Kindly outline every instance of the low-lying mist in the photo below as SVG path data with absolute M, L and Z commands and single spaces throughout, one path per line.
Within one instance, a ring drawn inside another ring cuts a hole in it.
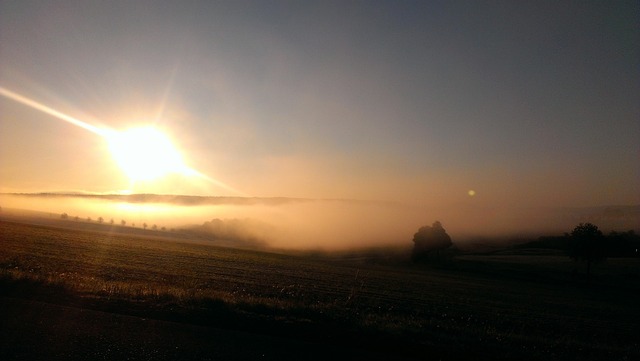
M 570 231 L 578 222 L 593 221 L 604 231 L 639 229 L 640 208 L 636 206 L 625 207 L 518 209 L 455 207 L 434 209 L 389 202 L 372 202 L 345 200 L 322 200 L 283 198 L 201 197 L 141 195 L 128 196 L 116 195 L 33 194 L 25 195 L 0 195 L 1 207 L 44 211 L 48 217 L 58 217 L 64 212 L 71 218 L 95 221 L 101 216 L 105 222 L 121 223 L 124 219 L 127 226 L 141 227 L 145 223 L 150 229 L 154 224 L 159 228 L 200 230 L 221 238 L 235 238 L 254 241 L 274 248 L 340 250 L 352 248 L 384 246 L 410 246 L 413 235 L 420 227 L 439 220 L 458 245 L 479 239 L 487 240 L 562 234 Z

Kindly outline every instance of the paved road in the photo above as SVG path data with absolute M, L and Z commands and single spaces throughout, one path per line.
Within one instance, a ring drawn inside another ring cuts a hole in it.
M 353 360 L 396 359 L 388 355 L 373 354 L 360 350 L 328 347 L 323 345 L 262 335 L 155 320 L 19 299 L 0 297 L 0 359 L 7 361 L 12 360 L 294 360 L 326 360 L 349 359 Z

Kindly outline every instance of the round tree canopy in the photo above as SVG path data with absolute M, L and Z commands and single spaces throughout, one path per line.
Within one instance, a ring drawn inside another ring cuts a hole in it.
M 415 233 L 413 238 L 414 246 L 414 256 L 430 252 L 448 248 L 453 244 L 450 237 L 446 232 L 439 221 L 435 221 L 431 226 L 425 226 L 420 228 L 417 233 Z

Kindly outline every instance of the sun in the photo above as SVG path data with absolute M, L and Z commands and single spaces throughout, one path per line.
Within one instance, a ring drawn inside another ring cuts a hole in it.
M 108 142 L 110 151 L 114 159 L 129 178 L 133 181 L 146 181 L 156 179 L 172 173 L 189 174 L 189 169 L 184 163 L 181 155 L 166 135 L 155 128 L 150 126 L 130 129 L 123 132 L 117 132 L 110 135 L 106 138 Z

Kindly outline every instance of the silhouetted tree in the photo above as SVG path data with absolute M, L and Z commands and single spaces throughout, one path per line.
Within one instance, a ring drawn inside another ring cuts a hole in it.
M 157 228 L 158 228 L 156 224 L 155 223 L 152 227 L 153 230 L 157 230 Z
M 62 213 L 61 215 L 61 219 L 66 219 L 68 218 L 68 214 L 66 213 Z
M 571 240 L 568 252 L 570 257 L 577 261 L 579 260 L 587 262 L 587 281 L 590 281 L 590 276 L 591 264 L 603 261 L 606 257 L 606 246 L 602 232 L 598 228 L 598 227 L 590 223 L 580 223 L 570 234 Z
M 87 219 L 87 222 L 91 222 L 92 221 L 91 217 L 87 217 L 86 221 Z
M 412 254 L 412 259 L 415 261 L 426 260 L 430 254 L 435 251 L 438 259 L 440 255 L 440 250 L 448 248 L 453 244 L 450 237 L 446 232 L 439 221 L 435 221 L 431 226 L 425 226 L 420 228 L 417 233 L 415 233 L 413 238 L 414 246 Z
M 162 231 L 166 231 L 166 229 L 164 226 L 162 227 L 161 228 Z
M 74 219 L 77 223 L 79 220 L 79 216 L 75 216 Z
M 143 224 L 143 229 L 144 227 L 145 231 L 148 226 L 146 222 L 144 223 Z
M 126 225 L 126 221 L 125 220 L 121 220 L 121 225 L 124 226 Z
M 114 224 L 114 220 L 112 217 L 110 220 L 110 224 L 113 225 Z
M 99 223 L 103 223 L 104 220 L 103 217 L 99 217 L 98 220 Z
M 131 227 L 135 228 L 135 223 L 133 223 L 132 222 Z

